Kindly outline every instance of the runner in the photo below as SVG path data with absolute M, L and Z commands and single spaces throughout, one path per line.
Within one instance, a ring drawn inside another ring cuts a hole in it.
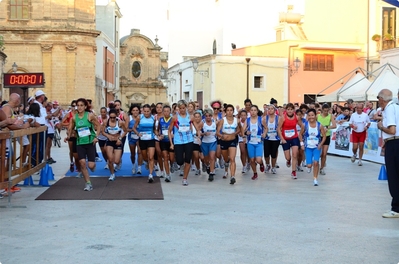
M 130 157 L 132 165 L 132 174 L 142 174 L 141 167 L 143 163 L 140 147 L 139 149 L 139 147 L 138 140 L 139 142 L 139 137 L 133 130 L 135 123 L 140 114 L 140 109 L 138 105 L 136 105 L 132 104 L 129 109 L 129 120 L 128 129 L 127 131 L 129 132 L 128 139 L 129 146 L 130 152 Z M 138 162 L 136 165 L 136 150 L 137 149 Z
M 102 133 L 107 138 L 106 145 L 106 149 L 108 160 L 108 166 L 110 173 L 109 181 L 114 181 L 116 176 L 115 175 L 115 170 L 116 164 L 121 164 L 122 149 L 123 145 L 122 144 L 122 139 L 125 135 L 126 131 L 125 122 L 121 120 L 117 117 L 117 113 L 116 109 L 111 109 L 109 112 L 109 117 L 106 123 L 103 124 Z
M 298 134 L 296 127 L 298 123 L 302 128 L 303 124 L 302 121 L 296 116 L 294 110 L 294 106 L 292 103 L 288 103 L 286 107 L 286 112 L 279 117 L 279 123 L 277 131 L 281 141 L 284 152 L 287 167 L 292 167 L 292 171 L 291 175 L 293 179 L 297 179 L 296 170 L 298 152 L 298 148 L 303 146 L 304 144 L 302 139 L 302 135 Z M 290 149 L 292 153 L 291 157 Z
M 362 167 L 362 159 L 364 148 L 364 144 L 366 137 L 367 130 L 370 126 L 371 122 L 369 116 L 363 112 L 364 103 L 358 103 L 356 106 L 356 112 L 351 115 L 349 122 L 352 129 L 352 137 L 353 149 L 352 147 L 353 155 L 351 158 L 351 162 L 353 163 L 356 161 L 357 153 L 358 148 L 359 150 L 359 156 L 358 165 Z
M 220 120 L 223 119 L 223 114 L 221 111 L 222 103 L 219 101 L 214 101 L 210 104 L 213 110 L 213 119 L 216 123 L 216 126 Z M 219 165 L 221 169 L 224 169 L 225 168 L 223 158 L 221 152 L 220 144 L 220 140 L 221 139 L 217 138 L 217 144 L 216 157 L 219 161 Z M 216 160 L 215 166 L 218 167 L 218 163 Z
M 148 183 L 153 183 L 154 165 L 155 146 L 154 129 L 154 118 L 151 114 L 151 107 L 148 103 L 143 106 L 143 113 L 135 119 L 135 123 L 133 128 L 133 132 L 140 136 L 139 142 L 139 146 L 142 154 L 143 160 L 147 162 L 148 170 L 149 170 Z
M 115 100 L 114 103 L 114 108 L 115 108 L 117 112 L 117 116 L 119 120 L 124 122 L 126 123 L 128 119 L 128 115 L 122 110 L 121 105 L 121 101 L 119 100 Z M 122 139 L 122 157 L 124 152 L 124 147 L 126 140 L 126 134 L 128 133 L 124 133 L 126 128 L 122 128 L 121 134 L 123 135 L 121 141 Z M 119 170 L 121 169 L 122 163 L 122 159 L 120 159 L 120 163 L 116 164 L 116 169 Z
M 194 139 L 193 140 L 194 145 L 192 161 L 192 165 L 194 165 L 195 175 L 201 175 L 200 164 L 200 159 L 203 163 L 203 159 L 204 160 L 201 148 L 201 130 L 203 125 L 201 113 L 199 112 L 195 112 L 193 116 L 192 124 L 192 130 Z M 198 129 L 198 134 L 197 131 L 197 127 Z
M 179 100 L 177 104 L 178 113 L 176 115 L 172 120 L 168 131 L 169 139 L 173 138 L 173 141 L 171 141 L 171 149 L 174 149 L 175 153 L 176 161 L 179 166 L 183 167 L 183 176 L 182 185 L 187 187 L 188 183 L 187 179 L 190 169 L 190 165 L 194 147 L 193 144 L 192 124 L 187 109 L 188 103 L 184 100 Z
M 320 175 L 324 175 L 326 174 L 324 169 L 326 166 L 326 162 L 328 149 L 330 144 L 331 130 L 329 129 L 335 129 L 336 127 L 336 123 L 334 115 L 333 115 L 329 113 L 330 109 L 329 105 L 327 104 L 323 104 L 322 108 L 322 112 L 321 114 L 317 116 L 317 120 L 322 126 L 326 128 L 326 135 L 325 133 L 326 138 L 323 142 L 321 156 Z
M 98 141 L 100 148 L 101 152 L 106 163 L 104 169 L 109 169 L 108 162 L 107 154 L 106 149 L 106 145 L 107 137 L 103 135 L 105 126 L 108 120 L 108 116 L 107 109 L 106 107 L 101 107 L 100 111 L 100 115 L 98 117 L 98 121 L 101 126 L 101 131 L 98 137 Z
M 307 172 L 310 173 L 313 165 L 313 182 L 314 186 L 318 186 L 318 179 L 319 165 L 320 155 L 322 150 L 323 144 L 327 138 L 325 130 L 321 124 L 316 120 L 316 109 L 309 109 L 307 113 L 308 121 L 305 122 L 304 129 L 302 129 L 300 133 L 304 135 L 304 141 L 306 156 Z
M 155 164 L 155 171 L 158 171 L 158 167 L 160 171 L 161 171 L 159 176 L 160 178 L 164 178 L 164 169 L 162 159 L 162 152 L 160 147 L 160 143 L 158 138 L 156 134 L 155 135 L 155 147 L 156 151 L 154 156 Z M 156 114 L 154 115 L 155 121 L 155 131 L 158 131 L 159 124 L 159 120 L 162 116 L 163 118 L 163 103 L 157 103 L 155 107 Z
M 204 112 L 205 119 L 202 125 L 201 131 L 202 140 L 201 147 L 204 157 L 204 163 L 206 166 L 206 171 L 208 174 L 208 181 L 213 181 L 215 176 L 215 168 L 217 144 L 216 133 L 216 121 L 212 119 L 213 112 L 212 109 L 205 109 Z
M 234 110 L 234 106 L 229 103 L 226 107 L 226 116 L 220 120 L 217 126 L 217 130 L 216 134 L 220 139 L 220 145 L 224 159 L 226 162 L 225 166 L 230 168 L 231 177 L 230 178 L 230 184 L 234 184 L 236 181 L 235 177 L 236 167 L 235 159 L 236 155 L 238 139 L 237 135 L 241 133 L 243 137 L 241 125 L 239 121 L 233 116 Z M 226 174 L 222 178 L 227 178 Z
M 265 169 L 262 158 L 263 154 L 263 139 L 265 136 L 266 131 L 264 129 L 265 124 L 262 120 L 262 116 L 258 116 L 259 110 L 257 105 L 252 105 L 250 109 L 250 116 L 247 120 L 243 128 L 247 137 L 247 148 L 252 170 L 253 172 L 252 180 L 256 180 L 258 177 L 256 165 L 259 164 L 260 166 L 260 171 L 264 172 Z
M 76 165 L 76 169 L 79 173 L 78 177 L 82 176 L 80 172 L 80 165 L 78 156 L 76 148 L 76 132 L 73 128 L 70 135 L 68 128 L 73 117 L 77 112 L 76 100 L 72 100 L 71 105 L 71 111 L 67 114 L 64 117 L 62 121 L 62 126 L 67 128 L 66 137 L 63 142 L 68 142 L 69 151 L 70 163 L 70 172 L 74 172 Z
M 240 157 L 242 164 L 242 172 L 243 174 L 247 172 L 248 172 L 248 165 L 247 146 L 246 148 L 247 141 L 245 136 L 243 137 L 240 135 L 238 135 L 238 140 L 240 151 Z M 240 110 L 239 119 L 242 128 L 245 124 L 247 119 L 247 113 L 245 109 Z
M 171 108 L 168 104 L 163 107 L 163 116 L 159 120 L 159 124 L 157 132 L 159 140 L 160 147 L 162 152 L 162 156 L 160 156 L 158 160 L 162 163 L 166 173 L 165 182 L 171 182 L 171 177 L 170 173 L 174 173 L 173 163 L 175 159 L 174 151 L 171 147 L 171 144 L 168 131 L 172 120 L 171 113 Z
M 276 110 L 274 105 L 269 105 L 267 109 L 268 109 L 268 114 L 265 119 L 266 132 L 266 136 L 264 142 L 264 155 L 266 163 L 266 172 L 270 172 L 275 175 L 277 172 L 276 168 L 276 164 L 278 148 L 280 144 L 280 138 L 277 132 L 278 125 L 279 121 L 279 117 L 276 114 Z M 271 163 L 269 162 L 271 157 Z
M 303 172 L 302 165 L 306 162 L 305 157 L 305 151 L 303 148 L 299 148 L 298 150 L 298 154 L 296 170 L 299 172 Z M 299 109 L 298 108 L 295 112 L 298 118 L 300 118 L 304 124 L 306 121 L 306 120 L 303 116 L 302 111 Z M 298 123 L 296 126 L 298 134 L 301 130 L 301 127 Z M 302 136 L 303 138 L 303 133 Z
M 77 146 L 77 151 L 82 174 L 86 184 L 84 190 L 89 191 L 94 190 L 90 180 L 89 173 L 86 166 L 86 157 L 88 161 L 88 166 L 92 172 L 94 171 L 96 166 L 95 159 L 95 153 L 96 151 L 95 144 L 98 140 L 98 136 L 101 129 L 96 117 L 91 113 L 89 113 L 90 109 L 87 101 L 83 98 L 81 98 L 76 101 L 77 107 L 77 112 L 70 121 L 70 124 L 68 128 L 68 135 L 72 135 L 72 130 L 76 129 L 77 133 L 77 140 L 76 138 Z M 69 138 L 67 136 L 67 141 Z

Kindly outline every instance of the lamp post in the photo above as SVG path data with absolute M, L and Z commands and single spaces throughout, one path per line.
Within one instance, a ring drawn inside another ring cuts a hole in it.
M 14 74 L 15 73 L 18 71 L 18 65 L 14 62 L 12 66 L 12 70 Z
M 247 63 L 247 81 L 246 94 L 246 98 L 249 99 L 249 63 L 251 59 L 252 58 L 247 58 L 245 59 Z

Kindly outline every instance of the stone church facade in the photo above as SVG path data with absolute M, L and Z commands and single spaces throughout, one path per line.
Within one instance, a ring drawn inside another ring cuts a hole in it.
M 161 67 L 166 70 L 168 69 L 167 60 L 167 53 L 161 52 L 162 48 L 157 43 L 158 39 L 155 39 L 155 43 L 147 37 L 141 34 L 138 29 L 132 29 L 131 34 L 122 38 L 120 42 L 120 88 L 122 105 L 126 108 L 133 104 L 150 104 L 160 102 L 167 103 L 167 96 L 166 89 L 160 79 L 160 73 Z
M 0 33 L 4 38 L 4 51 L 7 55 L 7 60 L 4 66 L 4 72 L 12 72 L 12 65 L 15 61 L 18 66 L 18 72 L 44 72 L 45 80 L 45 85 L 43 89 L 49 100 L 58 100 L 62 106 L 70 105 L 71 100 L 79 98 L 96 98 L 95 89 L 95 70 L 96 38 L 100 32 L 95 29 L 95 0 L 22 0 L 18 1 L 4 0 L 0 2 Z M 7 99 L 10 92 L 5 87 L 3 99 Z M 37 89 L 29 88 L 28 95 L 32 96 Z

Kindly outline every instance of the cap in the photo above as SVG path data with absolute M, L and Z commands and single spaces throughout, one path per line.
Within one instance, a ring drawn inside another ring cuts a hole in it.
M 29 97 L 27 101 L 29 103 L 35 99 L 34 97 Z
M 42 95 L 46 95 L 45 94 L 42 90 L 38 90 L 37 92 L 36 90 L 35 96 L 36 98 Z
M 53 105 L 59 105 L 59 102 L 55 100 L 51 103 L 53 103 Z

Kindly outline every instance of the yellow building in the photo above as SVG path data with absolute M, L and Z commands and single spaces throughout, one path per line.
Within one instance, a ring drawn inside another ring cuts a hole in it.
M 59 101 L 61 105 L 69 105 L 71 100 L 81 97 L 95 99 L 95 61 L 96 45 L 95 40 L 99 33 L 95 28 L 95 0 L 74 0 L 70 1 L 54 0 L 26 0 L 16 1 L 2 0 L 0 4 L 0 33 L 4 38 L 5 53 L 8 57 L 4 68 L 4 72 L 11 72 L 14 61 L 18 66 L 17 72 L 44 72 L 45 80 L 45 86 L 43 90 L 49 99 Z M 15 91 L 7 91 L 2 94 L 5 100 L 10 92 L 22 93 L 17 87 Z M 29 96 L 34 94 L 36 89 L 29 89 Z

